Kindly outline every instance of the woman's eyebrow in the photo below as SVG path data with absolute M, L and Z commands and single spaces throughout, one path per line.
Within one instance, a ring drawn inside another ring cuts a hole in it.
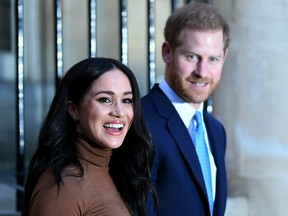
M 95 96 L 99 94 L 104 94 L 115 95 L 115 92 L 111 91 L 107 91 L 109 90 L 105 91 L 101 91 L 97 92 L 94 94 Z M 132 91 L 126 91 L 128 92 L 124 92 L 123 95 L 126 95 L 133 94 Z

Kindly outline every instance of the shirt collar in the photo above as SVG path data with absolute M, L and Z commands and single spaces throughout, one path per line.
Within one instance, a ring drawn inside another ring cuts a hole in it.
M 200 111 L 203 117 L 203 105 L 203 103 L 202 102 L 198 110 L 193 109 L 190 105 L 175 93 L 164 79 L 160 82 L 159 86 L 160 88 L 169 99 L 175 108 L 186 127 L 188 128 L 191 120 L 194 115 L 196 111 Z M 202 117 L 202 122 L 203 120 L 203 118 Z

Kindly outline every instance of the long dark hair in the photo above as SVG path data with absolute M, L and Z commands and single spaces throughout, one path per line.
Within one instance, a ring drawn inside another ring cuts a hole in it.
M 109 165 L 109 172 L 118 190 L 132 215 L 145 215 L 145 205 L 148 193 L 152 193 L 156 199 L 156 195 L 150 179 L 150 168 L 153 157 L 153 149 L 150 136 L 144 122 L 141 110 L 141 103 L 138 85 L 135 77 L 131 70 L 119 61 L 113 59 L 103 58 L 88 58 L 74 65 L 66 74 L 63 78 L 51 104 L 50 108 L 40 131 L 37 150 L 31 160 L 29 167 L 27 179 L 25 187 L 25 204 L 24 215 L 28 215 L 30 202 L 31 197 L 36 184 L 42 173 L 49 168 L 52 170 L 58 189 L 61 185 L 62 180 L 61 173 L 68 165 L 72 165 L 78 168 L 79 172 L 70 175 L 79 176 L 83 176 L 84 171 L 82 166 L 77 157 L 77 149 L 76 142 L 77 136 L 76 129 L 76 125 L 67 112 L 66 105 L 67 101 L 71 100 L 74 104 L 78 105 L 85 94 L 90 88 L 94 80 L 95 80 L 107 71 L 117 68 L 123 72 L 128 78 L 131 85 L 133 96 L 133 101 L 134 117 L 132 125 L 127 134 L 122 145 L 117 149 L 113 150 Z

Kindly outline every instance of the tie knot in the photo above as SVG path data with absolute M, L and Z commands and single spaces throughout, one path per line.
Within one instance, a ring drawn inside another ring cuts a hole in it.
M 201 124 L 202 122 L 202 119 L 201 112 L 197 111 L 196 112 L 193 117 L 196 122 L 198 128 Z

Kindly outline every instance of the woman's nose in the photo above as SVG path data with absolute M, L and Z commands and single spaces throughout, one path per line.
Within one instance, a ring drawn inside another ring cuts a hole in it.
M 111 115 L 118 117 L 122 117 L 126 115 L 125 114 L 124 108 L 122 104 L 123 103 L 115 103 L 115 104 L 111 113 Z

